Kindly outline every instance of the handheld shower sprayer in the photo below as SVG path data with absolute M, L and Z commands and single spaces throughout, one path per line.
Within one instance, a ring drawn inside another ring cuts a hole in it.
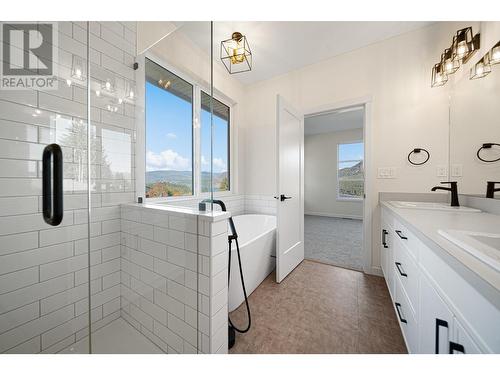
M 234 240 L 236 244 L 236 248 L 238 260 L 239 270 L 242 286 L 246 307 L 248 318 L 248 326 L 244 329 L 237 328 L 232 322 L 228 316 L 229 325 L 228 330 L 228 345 L 229 349 L 233 347 L 235 343 L 235 339 L 236 335 L 235 332 L 244 333 L 248 332 L 251 326 L 251 314 L 249 305 L 247 295 L 241 263 L 241 259 L 238 241 L 238 237 L 236 229 L 232 217 L 228 218 L 231 233 L 228 237 L 229 254 L 228 257 L 228 288 L 229 286 L 231 271 L 231 264 L 232 242 Z M 216 204 L 220 206 L 222 211 L 227 211 L 224 202 L 221 200 L 206 199 L 201 202 L 204 203 L 209 203 Z

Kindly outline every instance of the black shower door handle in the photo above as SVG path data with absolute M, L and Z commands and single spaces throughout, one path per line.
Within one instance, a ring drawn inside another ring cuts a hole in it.
M 61 147 L 56 144 L 50 144 L 44 148 L 42 159 L 42 208 L 44 221 L 49 225 L 56 226 L 60 224 L 63 218 L 63 159 Z

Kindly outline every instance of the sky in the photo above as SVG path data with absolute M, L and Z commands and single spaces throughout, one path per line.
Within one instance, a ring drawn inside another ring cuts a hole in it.
M 353 166 L 353 165 L 357 164 L 357 161 L 351 162 L 341 162 L 347 160 L 364 160 L 364 147 L 363 143 L 349 143 L 347 144 L 339 144 L 338 149 L 338 159 L 340 164 L 340 168 L 344 168 Z
M 163 170 L 192 171 L 192 104 L 146 81 L 146 171 Z M 227 170 L 227 122 L 214 115 L 214 148 L 213 168 L 214 172 L 223 172 Z M 201 120 L 202 171 L 210 171 L 210 113 L 202 109 Z

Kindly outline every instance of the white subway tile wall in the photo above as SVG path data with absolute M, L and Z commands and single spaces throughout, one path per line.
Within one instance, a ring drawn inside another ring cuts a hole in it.
M 136 205 L 121 205 L 121 316 L 141 332 L 165 352 L 170 353 L 220 353 L 227 352 L 227 220 L 213 223 L 200 216 L 143 207 Z
M 87 182 L 86 160 L 87 100 L 86 82 L 71 78 L 73 55 L 81 57 L 86 65 L 87 51 L 87 26 L 85 22 L 60 22 L 58 26 L 59 40 L 58 62 L 59 88 L 54 91 L 0 91 L 0 352 L 19 353 L 58 352 L 88 335 Z M 134 163 L 135 139 L 134 102 L 126 99 L 121 103 L 126 83 L 134 84 L 135 76 L 132 66 L 136 47 L 135 24 L 116 22 L 90 22 L 91 98 L 91 187 L 92 191 L 91 256 L 91 317 L 94 331 L 120 317 L 121 275 L 120 247 L 121 243 L 120 204 L 134 201 Z M 41 210 L 41 159 L 43 148 L 54 141 L 62 146 L 64 159 L 64 220 L 59 227 L 51 227 L 43 222 Z M 142 298 L 154 298 L 143 279 L 151 283 L 151 276 L 144 271 L 133 283 Z M 101 84 L 110 77 L 117 85 L 114 94 L 107 94 L 101 90 Z M 152 321 L 148 326 L 147 314 L 137 315 L 153 333 Z M 149 243 L 141 242 L 142 249 L 151 249 L 157 256 L 160 249 L 149 247 Z M 174 251 L 171 256 L 174 264 L 184 261 Z M 148 261 L 138 256 L 133 259 L 143 265 Z M 168 326 L 168 315 L 158 323 Z M 142 307 L 159 318 L 155 310 Z M 110 113 L 107 105 L 117 108 Z M 73 79 L 70 86 L 67 79 Z

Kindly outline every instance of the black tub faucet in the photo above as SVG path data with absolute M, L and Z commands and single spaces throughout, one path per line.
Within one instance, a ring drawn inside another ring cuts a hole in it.
M 450 191 L 451 193 L 451 206 L 454 207 L 459 207 L 458 192 L 457 181 L 450 181 L 448 182 L 441 182 L 441 184 L 450 184 L 450 188 L 440 186 L 436 186 L 431 189 L 431 191 L 441 190 Z
M 486 198 L 494 198 L 494 196 L 495 192 L 499 192 L 500 190 L 500 188 L 495 188 L 496 183 L 497 184 L 500 184 L 500 182 L 491 181 L 487 181 L 487 185 Z

